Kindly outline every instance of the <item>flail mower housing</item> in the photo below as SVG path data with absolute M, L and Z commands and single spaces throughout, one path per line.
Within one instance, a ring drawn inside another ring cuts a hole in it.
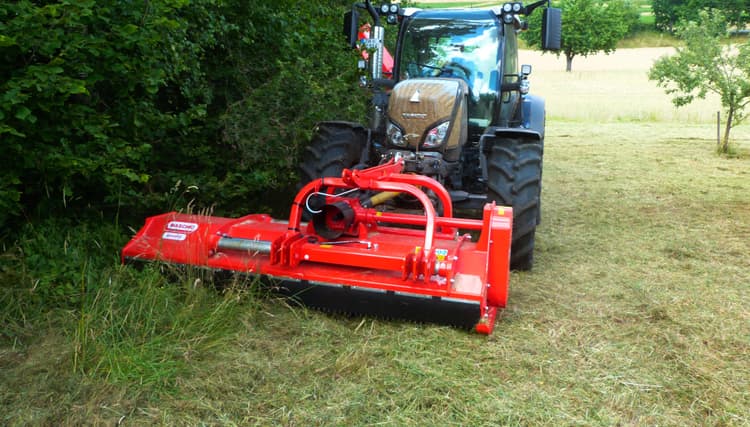
M 437 181 L 425 176 L 401 173 L 404 167 L 404 159 L 394 159 L 385 164 L 363 170 L 345 170 L 339 178 L 329 177 L 316 180 L 303 187 L 295 197 L 288 221 L 275 220 L 264 214 L 252 214 L 237 219 L 172 212 L 148 218 L 145 225 L 122 251 L 123 262 L 152 261 L 260 276 L 277 290 L 300 300 L 306 305 L 338 312 L 403 318 L 426 322 L 437 322 L 473 329 L 482 334 L 492 333 L 497 310 L 507 305 L 512 209 L 489 203 L 484 207 L 482 219 L 455 219 L 449 194 Z M 423 214 L 382 212 L 375 206 L 397 195 L 412 197 L 422 205 Z M 427 192 L 439 199 L 443 216 L 438 216 Z M 309 222 L 301 221 L 304 208 L 315 212 Z M 480 232 L 477 240 L 472 237 L 467 231 Z

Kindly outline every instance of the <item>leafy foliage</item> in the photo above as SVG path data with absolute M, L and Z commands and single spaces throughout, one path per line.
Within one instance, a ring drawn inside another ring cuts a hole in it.
M 36 224 L 27 224 L 21 228 L 18 243 L 0 253 L 0 307 L 5 308 L 0 311 L 1 338 L 20 334 L 32 319 L 39 319 L 40 314 L 62 308 L 68 310 L 78 307 L 82 303 L 85 293 L 80 286 L 92 282 L 93 278 L 119 261 L 117 254 L 125 239 L 118 227 L 110 223 L 77 223 L 65 218 L 50 218 Z
M 726 120 L 725 132 L 719 151 L 726 154 L 729 150 L 729 137 L 731 128 L 741 122 L 745 117 L 744 110 L 750 102 L 750 43 L 746 42 L 737 46 L 733 46 L 722 43 L 727 34 L 726 21 L 721 13 L 709 13 L 703 10 L 699 15 L 699 21 L 690 21 L 678 29 L 678 35 L 685 42 L 685 47 L 677 49 L 676 55 L 661 58 L 655 62 L 649 73 L 649 78 L 656 81 L 659 86 L 664 88 L 667 94 L 673 95 L 673 102 L 677 107 L 689 104 L 696 98 L 704 98 L 709 91 L 718 94 L 725 112 Z
M 684 0 L 653 0 L 652 7 L 656 29 L 663 31 L 673 32 L 674 27 L 679 19 L 685 3 Z
M 655 25 L 658 30 L 673 32 L 679 20 L 697 20 L 699 17 L 699 12 L 704 9 L 713 9 L 722 11 L 730 25 L 742 28 L 750 21 L 750 0 L 653 0 L 652 6 L 655 19 Z
M 571 71 L 574 57 L 579 56 L 586 56 L 599 52 L 612 53 L 616 48 L 617 42 L 624 38 L 638 21 L 638 10 L 632 3 L 622 0 L 617 0 L 605 2 L 598 0 L 561 0 L 557 2 L 553 2 L 553 6 L 562 8 L 563 17 L 562 24 L 562 49 L 555 54 L 564 54 L 567 60 L 566 71 Z M 524 40 L 532 47 L 541 47 L 541 13 L 536 13 L 530 17 L 529 30 L 523 34 Z
M 327 117 L 356 118 L 365 109 L 345 94 L 354 78 L 353 53 L 341 48 L 339 24 L 345 1 L 322 4 L 283 2 L 199 0 L 195 1 L 163 0 L 132 4 L 116 0 L 57 1 L 40 2 L 22 1 L 0 3 L 0 153 L 8 165 L 0 174 L 0 225 L 23 216 L 77 215 L 88 210 L 113 212 L 117 206 L 128 206 L 127 213 L 138 219 L 147 211 L 163 208 L 165 195 L 178 181 L 201 188 L 198 196 L 203 204 L 237 205 L 236 210 L 246 210 L 247 199 L 271 189 L 282 189 L 292 181 L 296 153 L 316 121 Z
M 211 25 L 202 33 L 192 32 L 185 20 L 180 2 L 147 3 L 140 8 L 116 1 L 53 2 L 43 5 L 21 2 L 2 6 L 6 24 L 2 32 L 12 35 L 3 50 L 2 87 L 5 138 L 11 151 L 3 153 L 13 166 L 5 173 L 12 173 L 17 184 L 9 190 L 24 198 L 16 209 L 40 208 L 55 211 L 61 200 L 63 207 L 85 197 L 85 203 L 111 202 L 122 192 L 135 196 L 139 186 L 149 181 L 149 163 L 157 147 L 182 134 L 189 134 L 186 125 L 205 118 L 207 105 L 211 95 L 198 60 L 200 54 L 220 28 Z

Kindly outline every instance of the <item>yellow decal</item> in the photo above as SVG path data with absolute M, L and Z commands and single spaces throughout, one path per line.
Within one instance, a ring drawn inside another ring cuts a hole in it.
M 321 248 L 332 248 L 333 246 L 334 245 L 326 244 L 322 244 L 318 246 Z
M 415 249 L 414 253 L 417 254 L 419 254 L 421 250 L 421 247 L 420 246 L 416 246 Z
M 498 211 L 498 215 L 503 216 L 504 216 L 504 208 L 498 208 L 497 213 Z

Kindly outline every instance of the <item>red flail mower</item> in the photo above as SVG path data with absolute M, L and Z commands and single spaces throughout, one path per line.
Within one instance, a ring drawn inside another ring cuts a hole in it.
M 335 312 L 403 318 L 423 322 L 437 322 L 473 329 L 482 334 L 492 333 L 498 309 L 505 307 L 507 301 L 512 222 L 512 209 L 489 203 L 484 206 L 482 220 L 454 218 L 449 194 L 438 182 L 425 176 L 402 173 L 404 160 L 393 160 L 385 164 L 362 170 L 345 170 L 340 178 L 324 178 L 313 181 L 301 189 L 294 199 L 288 222 L 273 219 L 266 214 L 253 214 L 238 218 L 229 218 L 172 212 L 148 218 L 144 226 L 122 250 L 123 262 L 152 261 L 260 276 L 275 289 L 300 300 L 306 305 Z M 386 212 L 374 207 L 396 196 L 413 198 L 422 204 L 421 214 Z M 442 208 L 442 216 L 438 216 L 428 194 L 435 196 Z M 304 209 L 313 212 L 311 221 L 302 222 Z M 479 231 L 476 241 L 467 231 Z

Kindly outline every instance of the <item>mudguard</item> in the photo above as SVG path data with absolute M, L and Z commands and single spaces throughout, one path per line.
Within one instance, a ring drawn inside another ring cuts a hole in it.
M 522 106 L 522 126 L 527 129 L 533 130 L 540 134 L 540 138 L 544 140 L 545 124 L 545 100 L 541 97 L 533 95 L 527 95 L 523 97 Z

